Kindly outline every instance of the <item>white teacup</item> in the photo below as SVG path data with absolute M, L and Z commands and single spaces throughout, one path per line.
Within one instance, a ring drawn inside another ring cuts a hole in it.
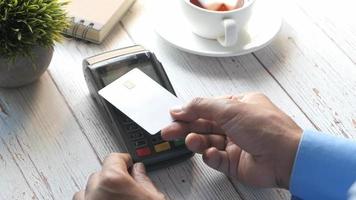
M 188 21 L 190 22 L 193 33 L 204 38 L 211 39 L 216 39 L 222 46 L 227 47 L 233 46 L 237 43 L 238 39 L 239 32 L 245 27 L 252 13 L 253 4 L 254 4 L 256 0 L 245 0 L 244 5 L 240 8 L 235 9 L 228 11 L 214 11 L 202 8 L 195 5 L 190 2 L 190 0 L 181 0 L 181 5 L 182 11 Z

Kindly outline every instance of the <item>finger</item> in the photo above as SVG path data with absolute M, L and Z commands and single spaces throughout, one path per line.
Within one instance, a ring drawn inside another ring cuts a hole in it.
M 204 134 L 223 134 L 224 131 L 214 122 L 208 120 L 200 119 L 199 119 L 191 123 L 181 122 L 177 121 L 168 126 L 161 131 L 162 138 L 166 140 L 170 140 L 183 138 L 188 134 L 192 132 Z
M 207 149 L 211 147 L 214 147 L 218 149 L 219 150 L 224 150 L 226 146 L 226 139 L 224 136 L 218 135 L 202 135 L 194 133 L 190 133 L 186 138 L 185 141 L 187 148 L 192 151 L 198 153 L 202 153 Z
M 149 191 L 158 191 L 156 187 L 154 185 L 150 178 L 147 176 L 144 164 L 142 163 L 135 163 L 132 168 L 131 174 L 135 181 L 141 185 L 141 187 L 146 189 Z
M 94 191 L 97 186 L 99 185 L 100 179 L 100 173 L 98 172 L 94 172 L 96 173 L 93 173 L 89 176 L 85 190 L 86 195 L 87 194 L 91 192 L 89 191 Z
M 85 194 L 84 190 L 82 190 L 80 191 L 75 193 L 72 199 L 75 200 L 85 200 Z
M 227 175 L 229 175 L 230 167 L 229 165 L 230 163 L 228 155 L 229 154 L 225 151 L 220 151 L 216 148 L 214 147 L 212 147 L 208 149 L 203 153 L 203 160 L 208 166 L 221 172 Z
M 223 121 L 231 118 L 235 115 L 239 114 L 238 109 L 237 111 L 238 106 L 237 105 L 241 102 L 234 98 L 232 99 L 225 99 L 203 98 L 196 98 L 191 101 L 188 105 L 181 108 L 171 110 L 171 114 L 173 118 L 179 121 L 190 122 L 197 120 L 201 118 L 212 121 L 216 121 L 219 125 L 221 121 Z
M 203 161 L 210 167 L 217 170 L 222 172 L 226 174 L 227 176 L 229 173 L 229 160 L 228 155 L 226 151 L 220 151 L 216 148 L 214 147 L 212 147 L 208 149 L 203 153 Z
M 238 168 L 240 161 L 242 153 L 243 152 L 242 149 L 233 142 L 232 142 L 230 138 L 227 137 L 227 144 L 225 150 L 227 153 L 229 161 L 229 171 L 228 175 L 232 177 L 236 177 L 238 176 L 237 171 L 238 173 Z
M 111 153 L 111 154 L 107 156 L 104 160 L 103 165 L 103 171 L 110 170 L 118 171 L 119 170 L 128 173 L 128 168 L 132 166 L 134 164 L 130 155 L 126 153 Z

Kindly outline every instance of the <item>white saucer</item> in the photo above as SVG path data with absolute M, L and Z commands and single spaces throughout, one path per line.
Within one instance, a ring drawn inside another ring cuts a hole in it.
M 199 55 L 217 57 L 224 57 L 242 55 L 261 49 L 270 43 L 279 31 L 282 23 L 281 17 L 267 3 L 271 1 L 257 0 L 254 6 L 253 14 L 245 29 L 240 32 L 238 43 L 232 47 L 223 47 L 215 40 L 211 40 L 200 37 L 191 32 L 189 25 L 182 13 L 181 8 L 178 1 L 183 1 L 181 0 L 156 0 L 157 6 L 153 6 L 157 9 L 154 12 L 156 16 L 154 18 L 156 23 L 155 30 L 163 39 L 175 47 L 184 51 Z

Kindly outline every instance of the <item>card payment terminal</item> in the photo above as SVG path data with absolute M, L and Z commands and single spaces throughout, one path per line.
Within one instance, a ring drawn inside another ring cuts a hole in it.
M 127 150 L 130 154 L 135 162 L 143 162 L 149 170 L 160 168 L 185 160 L 194 154 L 185 147 L 184 140 L 179 140 L 167 142 L 161 139 L 160 132 L 154 135 L 151 135 L 120 111 L 113 106 L 98 94 L 98 91 L 134 68 L 138 68 L 166 89 L 175 95 L 173 88 L 161 64 L 152 52 L 146 50 L 141 46 L 137 45 L 107 52 L 87 58 L 83 62 L 84 75 L 89 89 L 92 96 L 107 118 L 114 132 L 120 139 L 124 141 Z M 155 120 L 154 115 L 151 120 Z

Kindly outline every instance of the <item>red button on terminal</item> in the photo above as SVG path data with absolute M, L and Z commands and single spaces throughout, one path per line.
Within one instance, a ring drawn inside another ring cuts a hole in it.
M 145 148 L 136 149 L 136 154 L 140 157 L 142 157 L 147 156 L 151 154 L 151 149 L 150 151 L 149 147 L 143 147 Z

